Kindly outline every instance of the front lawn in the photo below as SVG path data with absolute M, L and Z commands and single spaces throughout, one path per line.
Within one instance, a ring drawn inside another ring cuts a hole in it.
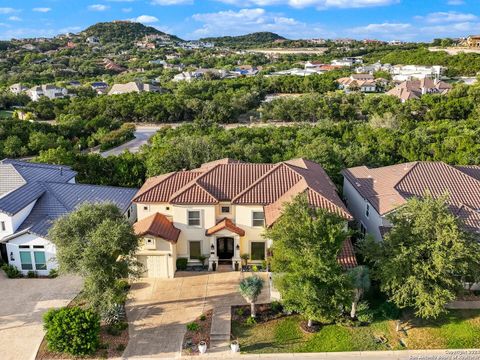
M 248 353 L 324 352 L 349 351 L 417 349 L 437 349 L 480 348 L 480 310 L 453 310 L 442 318 L 435 321 L 425 321 L 406 316 L 402 325 L 403 331 L 396 332 L 396 324 L 394 320 L 375 320 L 370 326 L 352 327 L 337 325 L 330 325 L 324 326 L 317 332 L 312 334 L 306 333 L 299 327 L 303 319 L 297 315 L 288 316 L 253 325 L 247 325 L 239 319 L 232 320 L 232 333 L 234 337 L 239 339 L 241 351 Z

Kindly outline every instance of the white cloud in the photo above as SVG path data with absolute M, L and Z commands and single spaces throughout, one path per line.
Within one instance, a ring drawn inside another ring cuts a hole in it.
M 122 10 L 121 8 L 122 12 L 127 13 L 129 13 L 134 9 L 130 8 L 122 8 Z
M 413 25 L 408 23 L 397 23 L 385 22 L 383 23 L 375 23 L 369 24 L 365 26 L 360 26 L 349 29 L 346 30 L 346 35 L 351 36 L 356 38 L 363 37 L 367 37 L 380 39 L 387 40 L 392 40 L 396 39 L 401 40 L 414 40 L 417 31 Z
M 216 0 L 228 4 L 242 6 L 261 6 L 284 5 L 288 5 L 295 8 L 299 8 L 314 7 L 320 10 L 327 8 L 357 8 L 392 5 L 401 1 L 399 0 L 248 0 L 244 1 L 232 0 Z
M 53 9 L 46 7 L 36 7 L 38 8 L 33 8 L 32 11 L 37 12 L 46 13 L 51 11 Z
M 307 24 L 290 17 L 286 17 L 281 14 L 271 13 L 262 8 L 247 8 L 236 11 L 232 10 L 227 10 L 214 13 L 197 13 L 192 16 L 193 20 L 203 24 L 200 28 L 197 29 L 189 36 L 200 37 L 230 35 L 241 35 L 254 32 L 263 31 L 267 31 L 274 32 L 287 37 L 294 38 L 321 36 L 326 36 L 327 34 L 322 27 L 316 24 Z
M 453 11 L 447 12 L 436 12 L 428 14 L 425 16 L 417 16 L 416 19 L 419 20 L 423 20 L 430 24 L 458 22 L 463 22 L 474 21 L 478 19 L 476 15 L 468 13 L 461 13 Z
M 10 7 L 0 7 L 0 14 L 9 14 L 17 12 L 18 10 L 15 9 Z
M 448 6 L 449 5 L 456 6 L 465 4 L 466 3 L 462 0 L 451 0 L 447 1 Z
M 20 17 L 16 16 L 10 16 L 8 19 L 8 20 L 13 21 L 21 21 L 22 19 Z
M 101 4 L 95 4 L 93 5 L 89 5 L 88 8 L 91 11 L 104 11 L 110 8 L 109 7 L 109 6 Z
M 192 0 L 152 0 L 151 3 L 153 5 L 169 6 L 172 5 L 186 5 L 193 4 L 194 1 Z
M 146 24 L 158 22 L 160 20 L 154 16 L 148 15 L 142 15 L 130 20 L 132 20 L 133 21 Z

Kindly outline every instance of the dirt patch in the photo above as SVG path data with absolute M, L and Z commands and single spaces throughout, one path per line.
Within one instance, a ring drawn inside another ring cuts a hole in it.
M 305 333 L 308 334 L 312 334 L 318 332 L 321 328 L 321 326 L 317 324 L 313 324 L 312 326 L 308 326 L 308 322 L 306 321 L 301 321 L 299 325 L 301 330 Z
M 205 341 L 207 345 L 207 349 L 210 348 L 210 338 L 213 310 L 210 310 L 194 320 L 191 324 L 195 323 L 199 326 L 197 330 L 188 329 L 184 337 L 182 347 L 182 355 L 186 356 L 191 355 L 199 355 L 198 345 L 201 341 Z
M 266 322 L 286 316 L 280 304 L 273 302 L 275 303 L 261 304 L 256 304 L 256 312 L 255 323 L 262 323 Z M 243 305 L 239 306 L 232 306 L 232 321 L 246 322 L 251 315 L 250 305 Z

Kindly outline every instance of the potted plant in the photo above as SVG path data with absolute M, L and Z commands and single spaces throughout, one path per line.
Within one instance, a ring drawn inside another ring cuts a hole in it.
M 238 261 L 235 261 L 234 267 L 235 265 L 235 271 L 239 271 L 239 265 Z
M 239 344 L 237 340 L 233 340 L 230 345 L 231 349 L 231 351 L 235 353 L 240 351 L 240 349 Z
M 204 341 L 200 341 L 198 345 L 198 349 L 201 354 L 204 354 L 207 350 L 207 343 Z
M 242 264 L 245 266 L 249 265 L 248 264 L 248 261 L 250 257 L 248 253 L 243 253 L 245 254 L 241 254 L 241 256 L 240 256 L 244 263 Z
M 215 271 L 216 271 L 216 269 L 217 265 L 215 261 L 213 261 L 212 264 L 212 270 Z
M 206 256 L 202 255 L 201 254 L 198 258 L 198 259 L 200 262 L 202 266 L 202 270 L 204 269 L 205 265 L 205 261 L 207 258 Z

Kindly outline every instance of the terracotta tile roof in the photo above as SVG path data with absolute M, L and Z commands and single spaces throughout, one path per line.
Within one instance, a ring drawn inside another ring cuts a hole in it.
M 344 242 L 340 253 L 337 257 L 337 260 L 340 265 L 345 269 L 349 269 L 354 268 L 358 266 L 357 260 L 355 254 L 354 248 L 350 238 L 347 238 Z
M 411 80 L 405 81 L 401 83 L 386 93 L 388 95 L 394 96 L 404 100 L 419 98 L 425 93 L 429 93 L 446 94 L 452 89 L 452 85 L 442 81 L 425 78 L 420 80 Z
M 245 236 L 245 231 L 239 227 L 234 224 L 230 219 L 226 218 L 224 218 L 224 219 L 220 221 L 214 226 L 206 230 L 206 235 L 209 236 L 214 234 L 222 230 L 226 229 L 241 236 Z
M 225 201 L 229 201 L 234 204 L 268 205 L 276 203 L 282 197 L 288 198 L 288 193 L 293 191 L 293 196 L 302 191 L 308 190 L 312 205 L 319 206 L 338 213 L 347 219 L 351 219 L 350 214 L 336 192 L 336 188 L 320 165 L 306 159 L 296 159 L 275 164 L 261 164 L 245 163 L 230 159 L 223 159 L 217 161 L 204 164 L 198 169 L 162 175 L 148 180 L 140 190 L 133 201 L 139 203 L 205 204 L 215 204 Z M 275 205 L 271 210 L 280 208 L 284 200 Z
M 171 242 L 176 243 L 178 239 L 180 232 L 166 216 L 159 213 L 154 214 L 141 220 L 134 224 L 134 230 L 137 236 L 142 236 L 149 235 L 161 238 Z
M 365 166 L 347 169 L 341 172 L 345 177 L 364 198 L 368 200 L 380 215 L 384 215 L 405 203 L 409 197 L 422 197 L 428 190 L 435 198 L 447 194 L 452 212 L 460 217 L 470 229 L 480 232 L 480 182 L 479 175 L 480 171 L 478 166 L 462 167 L 455 167 L 442 162 L 415 162 L 373 169 L 369 169 Z

